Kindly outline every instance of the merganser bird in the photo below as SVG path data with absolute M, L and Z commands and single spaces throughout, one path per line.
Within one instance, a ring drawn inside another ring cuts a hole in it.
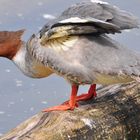
M 139 81 L 140 71 L 140 55 L 128 49 L 121 45 L 117 42 L 110 38 L 107 34 L 121 33 L 121 30 L 135 28 L 137 28 L 139 25 L 138 19 L 131 14 L 121 10 L 120 9 L 105 2 L 97 0 L 93 0 L 90 2 L 84 2 L 76 4 L 72 6 L 67 9 L 57 18 L 49 22 L 42 28 L 40 32 L 30 38 L 27 43 L 22 41 L 20 38 L 24 31 L 25 30 L 21 30 L 14 32 L 7 32 L 9 31 L 0 32 L 0 56 L 9 58 L 11 60 L 17 65 L 24 74 L 30 77 L 37 78 L 41 78 L 46 77 L 54 73 L 66 79 L 70 83 L 72 88 L 70 100 L 65 102 L 61 105 L 50 108 L 43 110 L 46 112 L 56 110 L 72 110 L 79 105 L 77 103 L 78 101 L 87 100 L 96 97 L 96 84 L 102 84 L 104 85 L 120 83 L 124 83 L 136 80 Z M 79 85 L 84 85 L 86 84 L 91 85 L 87 94 L 77 95 Z

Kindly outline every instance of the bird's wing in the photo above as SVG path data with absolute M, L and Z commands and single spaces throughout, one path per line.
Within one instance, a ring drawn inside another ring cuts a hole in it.
M 43 35 L 45 39 L 48 40 L 52 38 L 62 37 L 68 35 L 72 35 L 91 34 L 95 34 L 114 33 L 119 32 L 124 29 L 129 29 L 138 27 L 139 24 L 138 19 L 131 14 L 116 7 L 106 3 L 102 2 L 103 3 L 95 1 L 91 2 L 84 2 L 76 4 L 72 6 L 63 12 L 58 18 L 47 24 L 41 29 L 40 34 L 42 38 Z
M 91 34 L 98 35 L 96 34 L 110 33 L 114 34 L 115 32 L 120 33 L 120 28 L 117 26 L 111 23 L 105 22 L 104 21 L 93 18 L 83 18 L 73 17 L 68 19 L 62 20 L 52 25 L 50 29 L 42 36 L 42 40 L 46 40 L 46 41 L 50 39 L 58 38 L 71 35 L 76 35 Z
M 125 29 L 129 29 L 138 27 L 139 23 L 138 18 L 137 18 L 131 14 L 123 10 L 120 10 L 118 7 L 110 5 L 109 3 L 97 1 L 98 0 L 92 0 L 92 2 L 85 2 L 76 4 L 73 6 L 64 11 L 60 17 L 60 18 L 64 19 L 62 18 L 78 17 L 87 17 L 96 18 L 96 19 L 111 23 L 121 28 L 121 30 Z

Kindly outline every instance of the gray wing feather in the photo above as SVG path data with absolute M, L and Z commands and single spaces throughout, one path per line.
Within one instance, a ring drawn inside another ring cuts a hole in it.
M 40 34 L 41 38 L 44 34 L 47 41 L 50 37 L 57 36 L 60 31 L 62 32 L 61 36 L 59 33 L 59 37 L 66 36 L 64 35 L 69 35 L 90 34 L 92 33 L 95 34 L 114 33 L 119 32 L 124 29 L 129 29 L 138 27 L 139 24 L 138 19 L 131 14 L 116 7 L 109 4 L 104 4 L 89 2 L 82 2 L 70 7 L 66 10 L 56 19 L 51 21 L 47 24 L 41 29 Z M 81 20 L 73 22 L 72 20 L 67 20 L 65 19 L 70 19 L 73 18 L 77 18 L 85 20 L 85 22 L 81 22 Z M 61 22 L 65 20 L 67 22 Z M 46 36 L 45 34 L 46 32 Z
M 129 29 L 138 27 L 139 23 L 138 18 L 127 12 L 119 9 L 118 7 L 110 5 L 111 4 L 98 3 L 88 2 L 84 2 L 75 5 L 64 11 L 60 17 L 60 19 L 67 18 L 75 16 L 82 17 L 90 17 L 105 21 L 116 25 L 122 29 Z
M 118 33 L 120 33 L 120 28 L 117 26 L 111 23 L 106 22 L 93 18 L 83 18 L 85 19 L 80 18 L 76 19 L 78 18 L 74 19 L 74 21 L 65 22 L 65 20 L 63 23 L 63 21 L 53 24 L 53 25 L 50 30 L 47 31 L 43 36 L 44 39 L 47 40 L 54 38 L 62 37 L 65 36 L 74 35 L 91 34 L 96 34 L 111 33 L 113 34 L 117 32 Z

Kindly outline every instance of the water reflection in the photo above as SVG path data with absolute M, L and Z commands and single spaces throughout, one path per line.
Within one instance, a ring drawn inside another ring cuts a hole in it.
M 0 78 L 1 76 L 0 85 L 0 133 L 3 133 L 14 127 L 21 122 L 30 116 L 38 112 L 43 108 L 57 104 L 62 102 L 68 98 L 70 89 L 69 86 L 62 78 L 54 76 L 44 79 L 31 79 L 24 76 L 9 60 L 1 58 L 0 61 Z M 27 40 L 31 34 L 36 32 L 46 23 L 49 18 L 53 18 L 56 16 L 67 7 L 73 3 L 79 2 L 82 0 L 68 0 L 70 1 L 62 0 L 21 0 L 23 1 L 15 0 L 0 0 L 0 30 L 15 30 L 23 28 L 27 29 L 27 30 L 23 38 Z M 132 49 L 140 51 L 139 42 L 140 35 L 140 31 L 136 29 L 132 30 L 134 31 L 129 32 L 125 32 L 121 35 L 113 36 L 118 40 Z M 140 10 L 139 12 L 140 0 L 130 0 L 129 2 L 120 0 L 116 1 L 110 0 L 106 1 L 113 3 L 126 10 L 130 11 L 139 17 L 140 17 Z M 85 92 L 85 87 L 81 87 L 81 92 Z

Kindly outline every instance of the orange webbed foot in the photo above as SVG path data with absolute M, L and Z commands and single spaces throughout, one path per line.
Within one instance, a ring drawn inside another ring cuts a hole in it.
M 83 101 L 88 100 L 94 97 L 96 97 L 96 85 L 94 84 L 92 85 L 91 85 L 87 94 L 83 94 L 79 96 L 77 96 L 78 88 L 78 86 L 76 85 L 72 85 L 72 90 L 70 100 L 65 102 L 61 105 L 52 107 L 47 109 L 44 109 L 43 112 L 58 111 L 74 110 L 75 107 L 78 107 L 78 103 L 76 102 L 81 101 Z
M 63 104 L 63 105 L 56 106 L 46 109 L 43 110 L 43 112 L 57 111 L 63 111 L 70 110 L 74 110 L 75 107 L 78 107 L 78 104 L 75 104 L 75 106 L 70 106 L 68 102 L 67 104 Z
M 69 101 L 68 103 L 57 106 L 56 106 L 43 110 L 43 112 L 58 111 L 75 110 L 73 109 L 79 105 L 77 104 L 75 99 L 76 99 L 77 92 L 78 90 L 78 86 L 76 85 L 72 85 L 72 90 L 70 99 L 70 103 Z

